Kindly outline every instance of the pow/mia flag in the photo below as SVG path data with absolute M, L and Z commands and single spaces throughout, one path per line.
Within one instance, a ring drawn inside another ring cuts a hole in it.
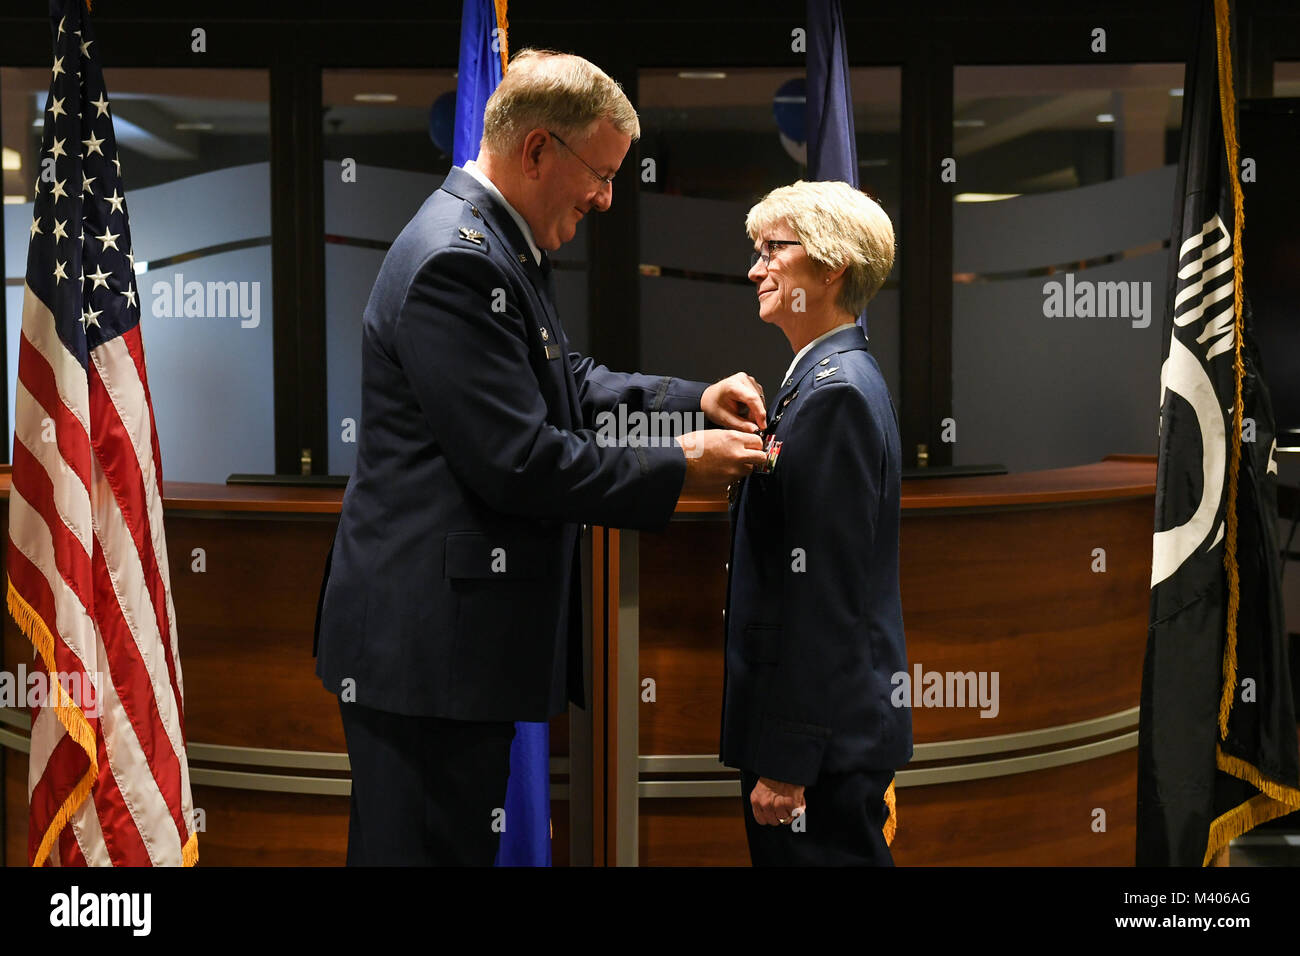
M 1260 823 L 1300 808 L 1300 762 L 1280 591 L 1280 565 L 1276 535 L 1276 446 L 1271 406 L 1250 335 L 1250 313 L 1241 281 L 1240 242 L 1233 243 L 1243 199 L 1237 173 L 1236 102 L 1233 90 L 1229 0 L 1203 0 L 1196 48 L 1187 67 L 1177 197 L 1161 378 L 1159 454 L 1153 547 L 1151 609 L 1140 708 L 1136 864 L 1204 866 L 1232 839 Z M 1219 82 L 1228 93 L 1221 108 Z

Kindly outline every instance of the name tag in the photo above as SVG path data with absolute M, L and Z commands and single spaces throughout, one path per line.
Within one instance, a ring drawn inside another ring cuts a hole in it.
M 562 351 L 558 345 L 549 344 L 544 346 L 545 354 L 546 358 L 551 360 L 560 358 L 562 354 Z

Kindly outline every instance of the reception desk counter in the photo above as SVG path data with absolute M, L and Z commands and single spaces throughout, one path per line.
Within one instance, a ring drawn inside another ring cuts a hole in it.
M 945 682 L 943 698 L 914 691 L 915 760 L 897 777 L 898 833 L 893 849 L 899 864 L 1130 864 L 1133 858 L 1137 711 L 1147 620 L 1155 466 L 1153 459 L 1116 457 L 1094 465 L 1010 476 L 906 481 L 903 490 L 901 581 L 911 677 Z M 187 734 L 203 864 L 342 864 L 346 845 L 348 765 L 337 705 L 315 677 L 310 643 L 320 578 L 343 494 L 337 490 L 169 483 L 165 485 L 168 549 L 185 679 Z M 717 762 L 728 527 L 724 502 L 685 499 L 665 532 L 638 533 L 593 527 L 584 535 L 592 706 L 552 721 L 552 793 L 556 863 L 746 864 L 738 776 Z M 4 784 L 2 838 L 8 865 L 26 863 L 27 714 L 21 709 L 0 709 L 0 753 Z M 0 663 L 8 672 L 32 658 L 29 644 L 6 617 Z M 968 686 L 977 692 L 960 705 L 947 691 Z M 0 476 L 7 536 L 8 475 Z

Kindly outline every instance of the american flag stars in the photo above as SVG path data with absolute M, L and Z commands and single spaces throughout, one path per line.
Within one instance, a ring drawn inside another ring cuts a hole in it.
M 83 39 L 79 31 L 68 31 L 61 21 L 61 34 L 72 33 L 56 52 L 51 71 L 51 92 L 47 101 L 45 146 L 42 158 L 42 172 L 35 185 L 35 208 L 30 239 L 50 254 L 44 264 L 45 274 L 51 276 L 55 288 L 81 285 L 82 304 L 72 315 L 80 319 L 70 327 L 90 335 L 89 348 L 139 321 L 139 301 L 135 285 L 134 260 L 125 226 L 126 209 L 121 180 L 121 167 L 112 140 L 110 104 L 99 71 L 85 68 L 94 41 Z M 70 153 L 68 142 L 80 142 L 81 150 Z M 80 180 L 80 190 L 74 194 L 72 184 Z M 74 238 L 79 245 L 68 246 Z

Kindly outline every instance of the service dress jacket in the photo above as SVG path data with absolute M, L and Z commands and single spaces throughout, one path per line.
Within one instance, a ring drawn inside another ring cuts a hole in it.
M 656 530 L 669 522 L 685 478 L 685 454 L 672 443 L 642 447 L 597 441 L 596 414 L 625 405 L 628 412 L 698 412 L 705 383 L 612 371 L 572 352 L 555 306 L 549 261 L 538 264 L 506 206 L 470 174 L 455 166 L 396 239 L 383 261 L 361 323 L 362 401 L 355 472 L 347 488 L 322 590 L 317 622 L 318 674 L 327 690 L 366 706 L 394 713 L 465 720 L 545 720 L 565 709 L 568 697 L 582 705 L 582 612 L 579 549 L 581 523 Z
M 911 710 L 891 705 L 892 676 L 908 670 L 899 585 L 901 447 L 895 409 L 863 331 L 857 326 L 832 334 L 805 353 L 768 408 L 771 471 L 748 476 L 734 488 L 730 510 L 732 530 L 725 623 L 725 670 L 720 755 L 724 764 L 784 783 L 813 785 L 821 774 L 899 768 L 912 758 Z

